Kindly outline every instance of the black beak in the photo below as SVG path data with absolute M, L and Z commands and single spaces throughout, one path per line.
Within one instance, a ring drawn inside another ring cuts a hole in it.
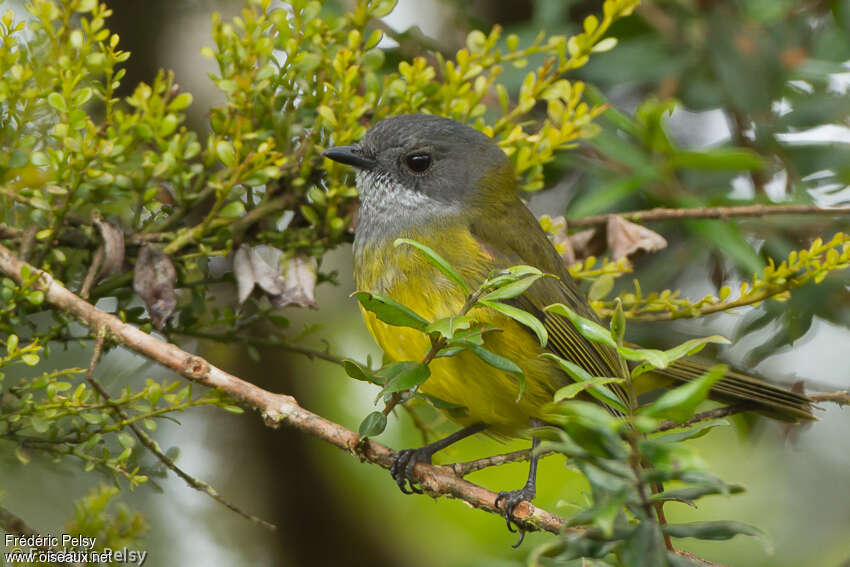
M 340 146 L 327 149 L 321 154 L 325 157 L 338 162 L 356 167 L 360 169 L 369 170 L 373 169 L 378 164 L 375 160 L 364 156 L 358 146 Z

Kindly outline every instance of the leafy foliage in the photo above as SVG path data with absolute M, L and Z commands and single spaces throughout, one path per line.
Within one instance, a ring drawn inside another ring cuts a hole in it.
M 621 310 L 613 319 L 609 330 L 560 303 L 545 309 L 568 319 L 586 339 L 614 348 L 624 359 L 636 362 L 629 378 L 593 376 L 576 364 L 547 352 L 540 356 L 556 361 L 575 382 L 556 391 L 545 420 L 558 428 L 546 427 L 546 435 L 551 438 L 538 449 L 562 454 L 578 467 L 590 483 L 592 499 L 587 507 L 570 518 L 567 525 L 588 527 L 584 531 L 572 532 L 534 551 L 530 562 L 534 565 L 571 565 L 573 560 L 606 559 L 605 565 L 644 566 L 686 565 L 691 563 L 666 548 L 665 537 L 689 537 L 712 540 L 727 539 L 737 534 L 760 535 L 758 530 L 742 523 L 722 521 L 672 525 L 659 520 L 664 502 L 677 501 L 691 503 L 707 495 L 740 492 L 742 488 L 729 485 L 707 471 L 704 462 L 681 441 L 707 433 L 706 424 L 698 423 L 682 427 L 674 434 L 658 434 L 665 419 L 682 425 L 694 416 L 698 406 L 705 400 L 712 385 L 722 378 L 727 368 L 719 364 L 698 379 L 668 391 L 646 407 L 629 407 L 607 386 L 617 384 L 633 390 L 632 380 L 647 371 L 665 367 L 702 349 L 709 342 L 729 342 L 717 335 L 688 341 L 666 351 L 637 348 L 624 344 L 625 318 Z M 476 290 L 472 291 L 459 317 L 464 321 L 460 341 L 451 321 L 425 324 L 420 316 L 411 317 L 409 308 L 394 302 L 374 302 L 371 294 L 357 293 L 363 307 L 391 324 L 413 328 L 431 335 L 432 347 L 422 362 L 391 362 L 372 374 L 374 380 L 383 386 L 377 399 L 385 399 L 385 410 L 370 413 L 361 423 L 360 433 L 375 436 L 386 428 L 386 416 L 398 392 L 407 391 L 403 399 L 422 398 L 416 388 L 430 376 L 427 363 L 437 356 L 453 356 L 468 348 L 498 368 L 523 374 L 521 369 L 510 361 L 487 349 L 480 343 L 471 343 L 464 338 L 471 332 L 479 336 L 491 330 L 465 316 L 471 307 L 489 307 L 511 317 L 512 312 L 496 308 L 494 300 L 519 296 L 544 274 L 529 266 L 519 266 L 492 275 Z M 453 268 L 432 249 L 417 243 L 411 243 L 436 267 L 456 282 L 461 289 L 470 289 Z M 354 377 L 363 380 L 364 369 L 353 365 L 346 370 Z M 517 320 L 533 328 L 529 320 L 540 321 L 521 310 Z M 583 391 L 594 397 L 601 404 L 575 399 Z
M 212 20 L 213 45 L 202 51 L 219 66 L 213 82 L 226 102 L 209 110 L 209 134 L 198 135 L 184 124 L 194 96 L 181 90 L 173 73 L 162 72 L 124 98 L 116 96 L 129 55 L 106 25 L 112 10 L 94 0 L 32 0 L 25 22 L 6 11 L 0 25 L 0 242 L 84 297 L 107 306 L 126 322 L 173 339 L 191 336 L 246 345 L 250 356 L 259 356 L 253 345 L 271 345 L 340 362 L 351 377 L 378 385 L 385 406 L 362 421 L 361 435 L 379 435 L 396 403 L 425 401 L 417 391 L 433 359 L 468 351 L 525 383 L 518 365 L 483 346 L 486 329 L 466 316 L 473 306 L 494 309 L 528 327 L 546 344 L 546 331 L 536 318 L 506 303 L 545 275 L 526 265 L 494 275 L 475 291 L 432 250 L 418 249 L 470 295 L 466 306 L 455 316 L 430 322 L 388 298 L 357 292 L 357 301 L 388 323 L 413 327 L 428 336 L 431 346 L 419 359 L 376 368 L 299 346 L 304 333 L 292 332 L 281 304 L 314 305 L 314 285 L 336 280 L 320 264 L 326 252 L 350 240 L 358 203 L 347 170 L 320 157 L 323 148 L 357 141 L 372 122 L 406 112 L 431 112 L 461 120 L 493 136 L 512 160 L 522 189 L 538 190 L 576 164 L 588 172 L 570 206 L 570 218 L 618 207 L 735 204 L 728 187 L 736 177 L 750 181 L 757 201 L 771 202 L 768 180 L 785 176 L 784 198 L 807 202 L 834 192 L 826 182 L 847 183 L 846 148 L 787 144 L 781 134 L 847 117 L 846 98 L 831 90 L 828 79 L 845 53 L 844 12 L 828 15 L 822 3 L 771 9 L 756 0 L 742 3 L 753 29 L 725 28 L 729 8 L 664 3 L 677 18 L 694 23 L 710 9 L 705 25 L 673 26 L 659 41 L 652 21 L 635 24 L 636 0 L 605 0 L 598 15 L 577 14 L 580 27 L 567 35 L 558 19 L 570 11 L 566 3 L 544 1 L 534 28 L 472 30 L 454 53 L 421 49 L 411 58 L 378 46 L 383 36 L 375 22 L 393 10 L 394 0 L 356 0 L 348 13 L 316 0 L 292 0 L 283 7 L 268 0 L 249 0 L 238 18 Z M 561 426 L 548 446 L 574 459 L 592 485 L 592 503 L 572 520 L 590 529 L 552 542 L 534 560 L 566 563 L 580 556 L 637 564 L 683 564 L 664 550 L 662 535 L 719 539 L 753 530 L 733 522 L 662 527 L 649 508 L 662 501 L 686 501 L 739 490 L 713 477 L 681 441 L 707 432 L 700 424 L 671 434 L 652 435 L 663 417 L 684 421 L 695 411 L 716 371 L 659 399 L 645 411 L 621 406 L 625 421 L 574 398 L 588 394 L 615 408 L 618 402 L 609 389 L 622 379 L 590 376 L 568 360 L 557 361 L 577 382 L 557 392 L 551 413 Z M 70 315 L 46 306 L 34 273 L 23 273 L 23 284 L 0 278 L 0 336 L 6 349 L 0 360 L 0 433 L 23 463 L 37 454 L 74 461 L 134 486 L 163 471 L 145 466 L 130 424 L 154 432 L 159 419 L 201 404 L 242 411 L 217 391 L 197 395 L 178 382 L 152 382 L 103 397 L 79 368 L 45 370 L 53 348 L 70 343 L 91 344 L 96 334 L 78 329 Z M 713 337 L 664 351 L 632 348 L 622 343 L 625 319 L 692 317 L 787 296 L 808 282 L 818 282 L 848 264 L 847 235 L 803 245 L 728 222 L 684 222 L 675 250 L 724 252 L 752 280 L 734 300 L 728 286 L 699 301 L 686 300 L 673 288 L 659 293 L 615 292 L 616 279 L 634 270 L 631 262 L 586 254 L 569 271 L 586 282 L 595 307 L 615 318 L 610 331 L 574 317 L 578 330 L 639 362 L 632 375 L 665 365 Z M 723 108 L 735 123 L 729 142 L 719 147 L 703 147 L 671 132 L 668 115 L 679 107 L 666 96 L 638 98 L 627 113 L 577 76 L 602 86 L 629 81 L 643 89 L 668 84 L 690 109 Z M 114 521 L 103 512 L 114 492 L 103 490 L 84 500 L 73 528 L 119 545 L 122 533 L 142 533 L 141 520 L 122 511 Z M 238 290 L 238 304 L 208 301 L 221 288 Z M 774 55 L 762 70 L 747 49 Z M 542 219 L 555 241 L 568 227 Z M 824 300 L 808 312 L 835 317 Z M 431 398 L 427 401 L 458 415 L 464 410 Z M 743 330 L 759 329 L 771 321 L 755 318 Z M 756 251 L 752 236 L 765 236 L 768 244 Z M 695 43 L 697 58 L 677 47 Z M 671 485 L 662 493 L 651 493 L 658 481 Z M 787 101 L 790 112 L 774 110 L 775 102 Z

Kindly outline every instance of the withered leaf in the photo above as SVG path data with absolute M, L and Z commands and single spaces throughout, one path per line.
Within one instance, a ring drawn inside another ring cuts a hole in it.
M 266 244 L 253 247 L 243 245 L 235 252 L 233 266 L 237 283 L 238 300 L 241 304 L 248 298 L 255 286 L 259 286 L 268 296 L 273 305 L 280 307 L 291 305 L 315 307 L 316 262 L 313 258 L 297 257 L 285 261 L 283 252 Z
M 176 282 L 176 271 L 169 257 L 151 244 L 146 244 L 140 251 L 134 270 L 133 290 L 142 298 L 146 305 L 152 321 L 155 327 L 161 330 L 167 320 L 173 312 L 176 306 L 175 286 Z
M 234 256 L 233 266 L 237 284 L 237 291 L 239 303 L 243 303 L 251 293 L 256 285 L 268 294 L 273 296 L 282 293 L 285 289 L 285 282 L 282 275 L 281 259 L 284 255 L 281 251 L 266 245 L 261 245 L 254 247 L 243 245 L 237 251 Z
M 301 307 L 316 308 L 315 293 L 317 267 L 315 258 L 300 256 L 296 256 L 287 262 L 284 275 L 285 285 L 283 292 L 270 298 L 274 306 L 281 307 L 292 304 Z
M 125 253 L 125 244 L 123 232 L 117 226 L 104 220 L 101 215 L 95 213 L 92 217 L 94 223 L 98 229 L 104 245 L 104 253 L 103 262 L 98 275 L 98 279 L 119 272 L 123 264 Z
M 667 246 L 667 241 L 659 234 L 643 226 L 627 221 L 618 215 L 609 215 L 606 232 L 608 245 L 613 261 L 630 255 L 640 250 L 651 252 L 661 250 Z

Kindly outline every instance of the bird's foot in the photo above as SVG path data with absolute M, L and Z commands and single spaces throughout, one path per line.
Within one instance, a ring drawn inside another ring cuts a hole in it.
M 424 447 L 419 449 L 405 449 L 397 452 L 390 469 L 391 475 L 396 482 L 402 492 L 406 494 L 422 494 L 422 490 L 415 485 L 415 481 L 412 477 L 414 467 L 418 463 L 431 463 L 432 451 L 426 451 Z
M 520 536 L 518 540 L 512 547 L 517 548 L 523 542 L 526 530 L 517 523 L 514 514 L 514 510 L 521 502 L 533 500 L 536 495 L 536 490 L 534 486 L 527 485 L 521 489 L 512 491 L 500 491 L 495 501 L 496 508 L 501 507 L 503 511 L 502 514 L 506 521 L 508 530 L 512 532 L 519 532 Z

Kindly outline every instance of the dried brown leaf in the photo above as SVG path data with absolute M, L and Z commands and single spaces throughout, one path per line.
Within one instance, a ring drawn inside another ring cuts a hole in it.
M 93 214 L 93 221 L 98 229 L 104 245 L 104 253 L 103 262 L 98 275 L 98 279 L 119 272 L 124 262 L 125 250 L 125 244 L 123 232 L 115 225 L 105 220 L 98 214 Z
M 606 234 L 609 249 L 613 260 L 617 260 L 635 253 L 640 250 L 651 252 L 661 250 L 667 246 L 667 241 L 659 234 L 643 226 L 628 221 L 617 215 L 610 215 L 608 219 Z
M 133 290 L 142 298 L 146 305 L 152 321 L 156 329 L 161 329 L 176 307 L 175 285 L 176 281 L 176 271 L 169 257 L 151 244 L 146 244 L 140 251 L 134 270 Z
M 282 293 L 271 297 L 272 303 L 278 307 L 293 305 L 304 307 L 316 308 L 315 293 L 317 267 L 315 258 L 299 256 L 290 259 L 286 265 L 284 277 L 285 281 L 285 287 Z
M 252 291 L 256 282 L 251 264 L 251 250 L 249 246 L 242 245 L 234 254 L 233 263 L 233 269 L 236 281 L 238 301 L 241 305 L 246 300 Z

